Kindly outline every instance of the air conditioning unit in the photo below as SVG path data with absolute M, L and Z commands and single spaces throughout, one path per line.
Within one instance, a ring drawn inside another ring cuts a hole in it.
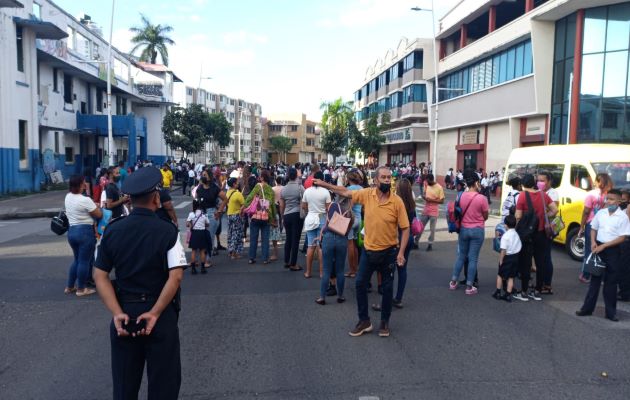
M 428 104 L 424 103 L 422 105 L 422 109 L 423 113 L 425 111 L 427 111 L 427 105 Z

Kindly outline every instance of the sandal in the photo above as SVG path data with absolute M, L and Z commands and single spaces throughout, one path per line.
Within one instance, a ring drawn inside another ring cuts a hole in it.
M 373 303 L 375 304 L 372 304 L 372 309 L 375 311 L 382 311 L 381 305 Z
M 299 266 L 295 265 L 296 266 L 290 266 L 289 269 L 294 272 L 303 270 L 303 268 Z
M 354 278 L 356 277 L 356 273 L 345 273 L 344 276 L 350 278 Z
M 316 303 L 320 305 L 324 305 L 326 304 L 325 299 L 321 298 L 319 298 L 315 300 Z
M 310 274 L 305 273 L 303 274 L 306 279 L 308 279 L 312 277 Z
M 67 287 L 64 290 L 64 294 L 71 294 L 77 291 L 77 287 L 76 286 L 71 288 Z
M 256 262 L 257 261 L 253 259 L 249 259 L 248 262 L 248 264 L 255 264 Z
M 551 286 L 543 286 L 543 287 L 540 292 L 540 294 L 549 295 L 553 295 L 553 291 Z

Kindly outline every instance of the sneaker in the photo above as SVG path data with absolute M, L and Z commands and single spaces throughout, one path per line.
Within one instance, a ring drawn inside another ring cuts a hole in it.
M 372 332 L 373 328 L 372 324 L 371 324 L 370 320 L 365 320 L 367 321 L 359 321 L 353 330 L 349 332 L 350 337 L 351 336 L 356 337 L 363 335 L 364 333 L 368 333 Z
M 75 294 L 76 294 L 77 297 L 80 297 L 90 295 L 96 293 L 96 290 L 91 288 L 87 288 L 86 286 L 86 288 L 81 291 L 82 290 L 77 290 Z
M 522 293 L 520 291 L 512 296 L 513 298 L 514 299 L 525 302 L 529 301 L 528 297 Z
M 505 301 L 509 303 L 513 302 L 512 301 L 512 295 L 507 293 L 501 296 L 500 295 L 500 299 Z
M 537 301 L 541 301 L 542 299 L 537 291 L 531 291 L 528 293 L 528 297 L 533 300 Z
M 427 248 L 426 249 L 427 252 L 432 251 L 432 244 L 428 244 Z
M 466 295 L 474 295 L 478 293 L 478 289 L 474 286 L 470 286 L 472 287 L 466 289 L 465 292 Z
M 498 290 L 496 290 L 492 295 L 492 297 L 496 299 L 496 300 L 500 300 L 502 296 L 501 297 L 501 292 Z
M 401 300 L 393 299 L 392 301 L 392 305 L 397 308 L 400 309 L 404 308 L 403 307 L 403 304 Z
M 379 338 L 380 337 L 388 337 L 390 336 L 390 332 L 388 322 L 384 321 L 381 321 L 378 333 Z
M 335 296 L 337 295 L 337 291 L 334 285 L 329 285 L 328 290 L 327 288 L 326 296 Z
M 456 290 L 458 286 L 458 285 L 457 281 L 455 281 L 451 280 L 449 283 L 449 290 Z

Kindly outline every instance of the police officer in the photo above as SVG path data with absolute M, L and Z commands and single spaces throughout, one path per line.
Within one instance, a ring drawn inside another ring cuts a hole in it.
M 133 209 L 130 215 L 112 222 L 108 225 L 98 250 L 93 273 L 99 295 L 113 316 L 110 329 L 113 385 L 113 399 L 137 399 L 145 364 L 147 364 L 148 399 L 177 399 L 181 382 L 180 348 L 178 327 L 179 301 L 179 287 L 187 261 L 175 225 L 159 218 L 155 212 L 160 206 L 159 187 L 162 177 L 158 169 L 150 167 L 140 169 L 129 176 L 123 184 L 122 191 L 130 195 Z M 115 269 L 116 281 L 110 281 L 109 273 Z

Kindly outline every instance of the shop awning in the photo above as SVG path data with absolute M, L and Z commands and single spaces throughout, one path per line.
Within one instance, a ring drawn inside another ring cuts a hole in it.
M 6 7 L 17 8 L 24 8 L 24 5 L 20 2 L 16 0 L 0 0 L 0 8 Z
M 17 26 L 20 26 L 26 28 L 35 32 L 38 39 L 46 39 L 59 40 L 68 37 L 68 34 L 62 30 L 54 24 L 50 22 L 42 21 L 34 19 L 27 19 L 16 17 L 12 17 Z

